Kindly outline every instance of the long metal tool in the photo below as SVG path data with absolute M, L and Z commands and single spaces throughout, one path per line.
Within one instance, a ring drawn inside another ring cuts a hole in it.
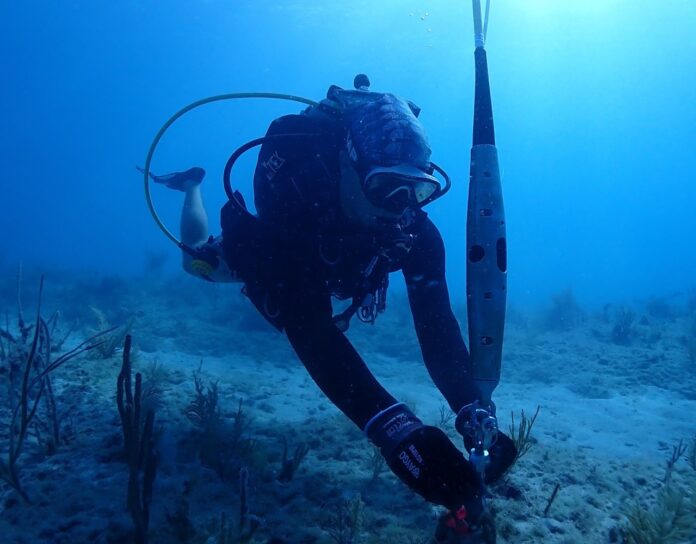
M 495 136 L 488 67 L 485 45 L 490 0 L 487 1 L 485 21 L 482 17 L 481 0 L 473 0 L 475 51 L 475 98 L 467 218 L 467 248 L 466 285 L 469 343 L 476 381 L 481 393 L 480 403 L 484 406 L 493 406 L 491 396 L 500 379 L 507 289 L 507 248 L 502 190 Z

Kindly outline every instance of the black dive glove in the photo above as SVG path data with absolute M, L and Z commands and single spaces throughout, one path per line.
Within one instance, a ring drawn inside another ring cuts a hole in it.
M 476 447 L 478 441 L 491 443 L 485 445 L 489 452 L 488 461 L 485 470 L 484 480 L 486 484 L 494 483 L 507 471 L 514 462 L 517 456 L 517 449 L 512 439 L 502 432 L 498 430 L 495 418 L 495 407 L 483 408 L 476 402 L 462 408 L 458 413 L 455 423 L 455 427 L 463 436 L 465 448 L 470 454 Z M 489 437 L 485 440 L 479 433 L 484 426 L 484 431 L 488 430 Z
M 405 405 L 399 403 L 390 407 L 373 417 L 364 428 L 368 437 L 380 450 L 390 468 L 403 482 L 430 502 L 442 505 L 451 510 L 458 510 L 463 506 L 466 510 L 468 520 L 475 521 L 481 516 L 483 510 L 482 499 L 482 485 L 479 476 L 463 455 L 439 428 L 424 425 Z

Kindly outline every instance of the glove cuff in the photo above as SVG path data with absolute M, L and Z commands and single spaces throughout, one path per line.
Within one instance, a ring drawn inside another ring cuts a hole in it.
M 397 403 L 381 411 L 371 418 L 365 426 L 364 431 L 369 440 L 378 447 L 383 455 L 388 458 L 393 451 L 398 447 L 409 434 L 423 427 L 423 423 L 412 413 L 404 403 Z

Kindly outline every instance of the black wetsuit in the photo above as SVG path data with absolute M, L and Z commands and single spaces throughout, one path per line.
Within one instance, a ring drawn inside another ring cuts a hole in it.
M 284 330 L 294 349 L 314 380 L 329 399 L 361 429 L 377 414 L 398 402 L 375 378 L 353 346 L 332 320 L 331 296 L 340 290 L 345 296 L 375 252 L 374 232 L 358 230 L 342 217 L 338 201 L 339 151 L 345 147 L 345 130 L 337 119 L 314 110 L 302 114 L 283 116 L 272 123 L 260 152 L 254 180 L 255 202 L 261 228 L 235 220 L 231 204 L 222 209 L 223 243 L 230 266 L 241 270 L 248 294 L 256 306 L 275 324 Z M 390 270 L 403 270 L 415 326 L 427 370 L 454 412 L 477 399 L 469 355 L 451 307 L 445 276 L 445 251 L 440 233 L 424 212 L 419 211 L 406 233 L 414 235 L 413 247 L 390 265 Z M 432 457 L 449 464 L 453 482 L 443 482 L 441 486 L 452 488 L 440 493 L 429 493 L 408 474 L 399 474 L 400 467 L 389 466 L 405 481 L 428 499 L 451 507 L 463 500 L 462 495 L 469 492 L 470 469 L 462 466 L 466 461 L 439 430 L 429 427 L 423 438 L 422 448 L 433 450 Z M 326 258 L 326 246 L 333 244 L 332 258 Z

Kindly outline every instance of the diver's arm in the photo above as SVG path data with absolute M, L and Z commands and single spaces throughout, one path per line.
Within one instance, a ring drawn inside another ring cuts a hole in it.
M 292 346 L 312 378 L 328 398 L 361 429 L 377 413 L 397 402 L 378 382 L 348 339 L 333 323 L 330 295 L 324 283 L 309 281 L 292 273 L 293 278 L 285 282 L 286 287 L 281 295 L 279 303 L 284 329 Z
M 435 225 L 426 217 L 421 216 L 413 233 L 417 235 L 416 241 L 404 264 L 403 269 L 416 330 L 428 372 L 454 412 L 459 413 L 461 409 L 479 399 L 479 392 L 473 377 L 473 367 L 458 324 L 452 311 L 445 276 L 445 255 L 443 241 Z M 489 451 L 489 462 L 485 472 L 485 481 L 490 483 L 499 479 L 512 464 L 517 454 L 514 442 L 500 430 L 495 442 Z M 473 446 L 465 435 L 464 442 L 469 452 Z
M 434 383 L 442 393 L 450 406 L 455 412 L 478 398 L 478 390 L 474 381 L 472 364 L 457 321 L 453 313 L 445 277 L 445 253 L 443 241 L 437 228 L 427 216 L 421 215 L 412 231 L 416 236 L 416 241 L 403 266 L 403 270 L 415 327 L 425 364 Z
M 407 485 L 427 500 L 454 510 L 464 506 L 471 520 L 476 520 L 482 504 L 478 475 L 442 430 L 422 423 L 403 403 L 399 403 L 379 384 L 343 333 L 338 330 L 331 318 L 330 296 L 322 283 L 314 287 L 299 289 L 288 286 L 281 308 L 285 329 L 290 342 L 314 380 L 335 405 L 363 430 L 371 442 L 378 447 L 390 469 Z

